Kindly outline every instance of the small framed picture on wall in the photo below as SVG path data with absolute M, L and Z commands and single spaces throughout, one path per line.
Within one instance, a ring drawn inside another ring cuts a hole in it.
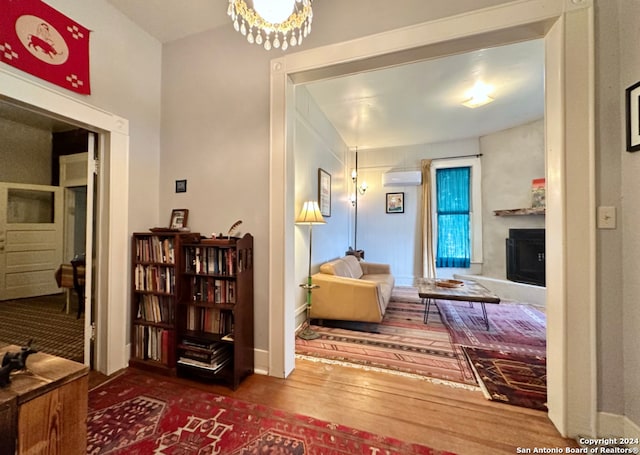
M 386 193 L 386 213 L 404 213 L 404 192 L 397 192 L 395 193 Z
M 331 174 L 324 170 L 320 168 L 318 170 L 318 203 L 321 213 L 325 217 L 331 217 Z

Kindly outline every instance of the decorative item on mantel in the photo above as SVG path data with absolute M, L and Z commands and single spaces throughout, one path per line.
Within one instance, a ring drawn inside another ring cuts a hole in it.
M 546 203 L 545 202 L 545 178 L 532 179 L 532 202 L 531 207 L 536 208 L 545 207 Z
M 536 215 L 545 215 L 545 178 L 532 179 L 531 200 L 531 207 L 527 208 L 510 209 L 502 210 L 494 210 L 494 216 L 513 216 Z

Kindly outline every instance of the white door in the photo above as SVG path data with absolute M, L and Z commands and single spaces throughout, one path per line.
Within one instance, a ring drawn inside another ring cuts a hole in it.
M 63 225 L 63 192 L 61 187 L 0 182 L 0 300 L 13 299 L 60 293 L 54 275 L 62 261 Z
M 95 323 L 95 300 L 93 292 L 94 260 L 97 254 L 94 242 L 96 234 L 94 230 L 94 224 L 96 221 L 95 202 L 97 197 L 98 181 L 98 172 L 99 168 L 97 135 L 91 132 L 88 136 L 86 167 L 86 209 L 85 258 L 86 262 L 85 273 L 85 361 L 84 363 L 93 369 L 96 350 L 94 333 Z
M 63 258 L 67 263 L 76 256 L 86 252 L 85 237 L 87 212 L 86 208 L 88 172 L 88 152 L 68 155 L 59 156 L 59 186 L 64 187 L 64 237 Z M 91 136 L 91 142 L 95 142 Z M 86 146 L 91 147 L 92 143 Z

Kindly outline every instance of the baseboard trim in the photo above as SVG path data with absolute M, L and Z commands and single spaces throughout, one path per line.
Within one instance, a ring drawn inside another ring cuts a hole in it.
M 640 426 L 625 416 L 603 412 L 598 412 L 598 437 L 607 437 L 618 438 L 622 437 L 627 438 L 636 438 L 640 439 Z
M 254 374 L 269 375 L 269 354 L 267 350 L 254 349 Z

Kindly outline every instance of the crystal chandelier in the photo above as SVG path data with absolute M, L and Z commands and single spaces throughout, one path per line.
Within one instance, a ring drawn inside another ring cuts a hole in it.
M 229 0 L 228 13 L 234 24 L 235 30 L 241 32 L 247 39 L 249 43 L 263 45 L 265 49 L 280 48 L 284 51 L 290 46 L 300 45 L 310 32 L 313 15 L 311 4 L 312 0 L 252 0 L 252 7 L 248 7 L 246 0 Z

